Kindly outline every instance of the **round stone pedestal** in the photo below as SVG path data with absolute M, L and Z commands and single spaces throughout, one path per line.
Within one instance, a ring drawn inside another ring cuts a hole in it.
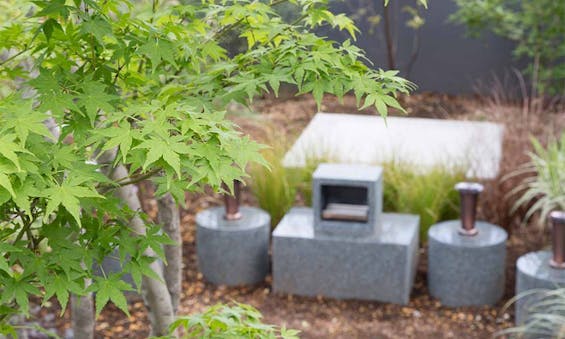
M 238 220 L 224 220 L 225 211 L 223 207 L 216 207 L 198 213 L 196 217 L 197 233 L 196 245 L 197 251 L 198 266 L 205 279 L 215 284 L 229 285 L 233 286 L 258 283 L 264 279 L 269 270 L 269 259 L 268 254 L 270 234 L 270 216 L 263 210 L 251 207 L 240 207 L 242 218 Z
M 461 223 L 458 219 L 437 224 L 431 227 L 428 233 L 428 285 L 431 295 L 439 299 L 442 304 L 452 307 L 476 305 L 493 305 L 503 296 L 505 281 L 505 265 L 507 232 L 501 228 L 492 224 L 480 221 L 475 224 L 478 234 L 474 236 L 467 236 L 459 234 Z
M 557 269 L 553 268 L 549 265 L 549 261 L 552 256 L 551 251 L 537 251 L 528 253 L 520 257 L 517 261 L 516 295 L 518 299 L 516 303 L 516 323 L 519 324 L 526 320 L 528 307 L 540 299 L 540 294 L 534 294 L 520 297 L 521 294 L 527 291 L 535 289 L 554 289 L 560 287 L 565 287 L 565 269 Z

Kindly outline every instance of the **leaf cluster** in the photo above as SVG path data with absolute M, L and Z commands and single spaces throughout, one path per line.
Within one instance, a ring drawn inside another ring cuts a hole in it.
M 450 19 L 456 22 L 465 24 L 473 36 L 477 36 L 484 31 L 491 31 L 500 36 L 516 42 L 514 53 L 517 58 L 525 57 L 529 60 L 528 73 L 534 77 L 534 84 L 542 94 L 562 94 L 565 89 L 565 65 L 563 61 L 565 55 L 565 2 L 548 0 L 456 0 L 459 9 Z
M 545 148 L 538 140 L 532 138 L 532 143 L 534 151 L 529 153 L 530 162 L 520 169 L 511 174 L 511 176 L 526 174 L 530 174 L 509 194 L 520 194 L 514 205 L 513 211 L 522 206 L 529 206 L 526 214 L 524 218 L 526 222 L 536 213 L 540 214 L 540 223 L 545 223 L 550 212 L 554 210 L 565 210 L 565 133 L 557 140 L 551 140 Z
M 231 305 L 226 305 L 218 304 L 211 307 L 202 313 L 179 318 L 171 325 L 171 333 L 182 327 L 185 333 L 184 338 L 242 338 L 273 339 L 277 338 L 288 339 L 298 338 L 299 331 L 284 328 L 279 328 L 273 325 L 265 324 L 261 321 L 262 315 L 258 310 L 249 305 L 238 303 Z

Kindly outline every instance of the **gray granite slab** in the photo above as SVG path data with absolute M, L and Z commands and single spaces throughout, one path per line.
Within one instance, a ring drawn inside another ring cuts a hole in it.
M 461 235 L 458 231 L 462 224 L 458 219 L 437 224 L 431 227 L 428 233 L 428 284 L 431 295 L 439 299 L 443 305 L 454 307 L 477 305 L 492 305 L 499 301 L 504 292 L 506 247 L 507 233 L 501 228 L 495 225 L 480 221 L 475 224 L 479 234 L 472 236 Z
M 403 304 L 408 303 L 410 294 L 414 280 L 418 254 L 419 217 L 414 215 L 392 214 L 382 214 L 382 233 L 361 237 L 338 237 L 319 235 L 314 232 L 314 216 L 311 208 L 293 208 L 283 219 L 273 233 L 273 285 L 275 292 L 311 296 L 323 295 L 331 298 L 375 300 Z
M 552 289 L 565 287 L 565 270 L 552 268 L 548 263 L 552 255 L 550 251 L 538 251 L 528 253 L 520 257 L 517 261 L 516 295 L 518 298 L 515 306 L 516 312 L 516 323 L 520 324 L 524 322 L 528 315 L 528 307 L 533 304 L 541 298 L 541 294 L 535 294 L 523 296 L 525 292 L 537 289 L 543 290 Z M 565 309 L 561 315 L 565 317 Z
M 263 210 L 251 207 L 241 207 L 242 219 L 230 221 L 224 219 L 224 207 L 217 207 L 202 211 L 196 215 L 197 234 L 196 245 L 198 266 L 205 279 L 215 284 L 228 285 L 232 286 L 258 283 L 264 279 L 269 269 L 269 258 L 268 254 L 270 234 L 270 216 Z
M 367 236 L 377 232 L 380 225 L 383 205 L 382 174 L 382 168 L 376 166 L 347 164 L 320 164 L 313 175 L 312 206 L 314 213 L 314 230 L 316 234 L 332 236 Z M 322 218 L 322 211 L 328 202 L 349 203 L 352 198 L 360 204 L 360 200 L 369 207 L 367 222 L 355 221 L 330 220 Z M 340 188 L 344 194 L 328 194 L 328 192 L 340 192 Z

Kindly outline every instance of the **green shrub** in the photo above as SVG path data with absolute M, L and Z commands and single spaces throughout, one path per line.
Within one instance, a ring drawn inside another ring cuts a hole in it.
M 565 64 L 563 60 L 565 56 L 565 1 L 545 0 L 455 0 L 459 7 L 458 11 L 452 16 L 452 20 L 465 24 L 473 35 L 478 35 L 481 31 L 489 30 L 498 35 L 516 42 L 514 55 L 519 58 L 526 57 L 529 61 L 528 72 L 532 77 L 532 84 L 542 93 L 549 92 L 553 94 L 562 94 L 565 89 Z
M 534 290 L 526 292 L 518 296 L 505 306 L 507 307 L 518 299 L 528 297 L 532 297 L 538 299 L 526 308 L 528 313 L 522 325 L 507 329 L 497 333 L 497 336 L 513 337 L 520 338 L 556 338 L 561 339 L 565 338 L 565 287 L 551 290 Z
M 527 173 L 536 174 L 526 178 L 522 182 L 511 194 L 520 194 L 520 198 L 516 202 L 514 206 L 514 210 L 521 206 L 527 205 L 534 202 L 528 210 L 525 216 L 525 221 L 528 221 L 535 213 L 540 212 L 540 223 L 544 225 L 548 215 L 554 209 L 565 210 L 565 133 L 563 133 L 560 140 L 554 140 L 549 142 L 545 149 L 538 140 L 532 138 L 532 144 L 535 152 L 530 152 L 530 162 L 523 168 L 511 174 L 511 176 Z
M 181 338 L 251 338 L 255 339 L 272 338 L 283 338 L 285 339 L 298 338 L 299 331 L 276 327 L 276 326 L 265 324 L 261 321 L 262 316 L 260 312 L 250 305 L 236 303 L 230 306 L 219 304 L 208 308 L 204 313 L 181 317 L 172 324 L 172 332 L 180 328 L 184 329 L 185 333 Z

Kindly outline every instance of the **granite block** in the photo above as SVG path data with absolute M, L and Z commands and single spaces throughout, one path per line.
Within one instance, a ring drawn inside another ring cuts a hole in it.
M 520 257 L 517 261 L 516 295 L 518 298 L 515 305 L 516 315 L 516 323 L 521 324 L 525 321 L 528 315 L 528 307 L 541 299 L 541 294 L 533 294 L 521 297 L 525 292 L 536 289 L 545 290 L 565 287 L 565 269 L 555 269 L 549 265 L 549 261 L 552 256 L 551 251 L 538 251 L 528 253 Z M 565 309 L 562 314 L 565 318 Z
M 345 164 L 320 164 L 313 175 L 312 197 L 313 197 L 312 205 L 314 213 L 314 229 L 316 234 L 332 236 L 366 236 L 377 232 L 380 224 L 383 202 L 382 177 L 382 168 L 374 166 Z M 322 211 L 328 203 L 351 203 L 369 205 L 367 222 L 331 220 L 322 218 Z
M 439 299 L 443 305 L 453 307 L 479 305 L 493 305 L 503 296 L 505 281 L 505 265 L 507 232 L 498 226 L 489 223 L 478 221 L 475 226 L 478 230 L 478 234 L 474 236 L 467 236 L 459 234 L 461 223 L 458 219 L 437 224 L 431 227 L 428 233 L 428 286 L 431 295 Z
M 269 269 L 269 257 L 268 253 L 270 236 L 270 216 L 263 210 L 251 207 L 240 207 L 242 218 L 238 220 L 224 220 L 224 207 L 218 207 L 205 210 L 197 214 L 196 219 L 197 230 L 196 243 L 198 267 L 205 279 L 215 284 L 228 285 L 233 286 L 258 283 L 264 279 Z
M 282 220 L 273 233 L 273 287 L 275 292 L 309 296 L 324 296 L 341 299 L 351 299 L 374 300 L 402 304 L 408 303 L 410 294 L 414 280 L 418 254 L 419 217 L 414 215 L 392 214 L 383 214 L 382 219 L 383 232 L 378 235 L 374 234 L 364 237 L 337 237 L 320 235 L 314 232 L 314 214 L 311 208 L 293 208 Z

